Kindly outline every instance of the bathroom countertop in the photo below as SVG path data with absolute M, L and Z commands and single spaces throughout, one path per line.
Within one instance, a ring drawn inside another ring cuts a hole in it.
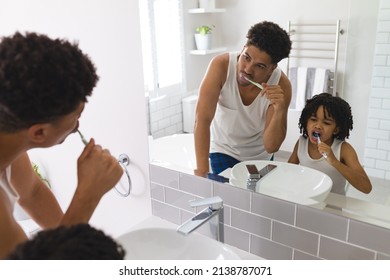
M 347 196 L 334 193 L 329 193 L 329 194 L 325 201 L 326 205 L 325 210 L 337 214 L 341 214 L 348 217 L 353 218 L 366 222 L 380 226 L 390 228 L 389 205 L 383 205 Z
M 145 228 L 155 227 L 164 228 L 176 229 L 178 226 L 175 224 L 168 221 L 162 219 L 156 216 L 150 216 L 141 222 L 131 228 L 130 231 Z M 235 253 L 243 260 L 261 260 L 264 259 L 260 257 L 249 253 L 247 252 L 230 245 L 226 244 L 224 245 L 228 247 L 229 248 Z
M 340 215 L 366 222 L 379 226 L 390 228 L 389 205 L 384 205 L 346 195 L 342 195 L 334 193 L 329 193 L 326 199 L 322 202 L 318 204 L 309 206 L 316 208 L 329 212 Z M 231 168 L 229 168 L 219 174 L 220 175 L 230 179 Z

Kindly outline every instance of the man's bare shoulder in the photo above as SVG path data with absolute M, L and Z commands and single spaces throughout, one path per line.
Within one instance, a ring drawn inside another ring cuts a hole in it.
M 207 72 L 214 77 L 214 78 L 219 77 L 223 80 L 226 76 L 227 71 L 229 63 L 229 53 L 223 53 L 212 58 Z M 222 83 L 225 81 L 221 81 Z
M 229 53 L 223 53 L 218 55 L 217 55 L 213 57 L 212 61 L 215 61 L 221 63 L 228 63 L 229 59 Z
M 227 67 L 229 63 L 229 53 L 222 53 L 224 54 L 220 54 L 213 57 L 210 62 L 210 67 L 227 68 Z

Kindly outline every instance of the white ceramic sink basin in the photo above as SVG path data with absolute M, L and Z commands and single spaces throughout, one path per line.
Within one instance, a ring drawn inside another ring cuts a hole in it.
M 125 259 L 130 259 L 145 260 L 149 259 L 162 260 L 199 260 L 203 259 L 210 260 L 214 259 L 218 260 L 227 259 L 240 259 L 238 255 L 222 243 L 202 235 L 195 232 L 185 236 L 179 233 L 175 229 L 163 228 L 144 228 L 129 232 L 117 238 L 117 241 L 125 248 L 126 252 Z
M 290 164 L 285 162 L 269 161 L 250 161 L 240 162 L 231 169 L 230 184 L 238 187 L 247 188 L 248 171 L 246 165 L 254 164 L 257 168 L 259 170 L 269 164 L 277 165 L 277 167 L 257 182 L 255 191 L 264 194 L 305 205 L 314 205 L 323 202 L 328 195 L 332 187 L 332 181 L 329 176 L 317 170 L 294 164 Z

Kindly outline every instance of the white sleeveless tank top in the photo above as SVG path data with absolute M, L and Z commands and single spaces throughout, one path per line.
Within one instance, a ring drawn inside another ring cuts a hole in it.
M 250 105 L 246 106 L 242 102 L 237 82 L 237 58 L 240 52 L 231 52 L 229 55 L 229 62 L 226 81 L 222 88 L 214 118 L 211 125 L 211 134 L 210 153 L 217 152 L 226 154 L 241 161 L 254 160 L 269 160 L 273 155 L 266 152 L 263 143 L 263 138 L 267 108 L 269 107 L 269 100 L 265 97 L 258 95 L 254 101 Z M 277 67 L 273 72 L 267 83 L 270 85 L 278 85 L 282 71 Z
M 332 179 L 333 183 L 332 187 L 331 192 L 339 194 L 345 195 L 346 191 L 346 180 L 344 176 L 326 161 L 326 159 L 322 157 L 319 159 L 313 159 L 309 156 L 308 151 L 308 143 L 309 139 L 302 136 L 300 136 L 297 154 L 300 162 L 300 165 L 309 167 L 320 171 L 328 175 Z M 340 160 L 341 148 L 344 141 L 334 139 L 331 148 L 337 159 Z
M 0 175 L 0 188 L 5 192 L 8 197 L 13 211 L 15 204 L 19 197 L 17 193 L 15 191 L 10 182 L 11 178 L 11 166 L 8 166 L 5 171 L 1 174 Z

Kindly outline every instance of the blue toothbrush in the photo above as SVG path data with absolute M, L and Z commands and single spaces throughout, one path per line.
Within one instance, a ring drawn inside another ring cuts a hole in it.
M 313 135 L 317 140 L 318 143 L 320 144 L 321 143 L 320 136 L 317 132 L 314 132 Z M 327 153 L 325 152 L 323 152 L 322 155 L 324 158 L 327 158 Z

